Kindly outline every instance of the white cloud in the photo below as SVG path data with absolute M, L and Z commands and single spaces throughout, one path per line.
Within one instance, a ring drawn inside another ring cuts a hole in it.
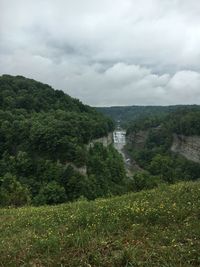
M 190 103 L 188 104 L 200 103 L 200 73 L 192 71 L 180 71 L 178 72 L 172 77 L 167 86 L 168 92 L 169 90 L 169 95 L 173 104 L 177 102 L 185 104 Z
M 91 105 L 120 105 L 143 104 L 163 104 L 200 103 L 199 77 L 200 65 L 200 2 L 196 0 L 142 0 L 138 1 L 134 0 L 115 1 L 111 0 L 66 0 L 34 0 L 0 0 L 0 8 L 1 12 L 0 21 L 0 73 L 20 74 L 39 80 L 61 89 Z

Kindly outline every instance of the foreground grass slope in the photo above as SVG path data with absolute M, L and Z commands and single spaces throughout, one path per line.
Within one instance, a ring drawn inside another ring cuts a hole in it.
M 73 203 L 56 206 L 48 206 L 36 208 L 31 207 L 16 209 L 0 209 L 0 266 L 87 266 L 103 266 L 107 267 L 112 266 L 118 267 L 123 266 L 163 266 L 167 267 L 178 266 L 200 266 L 200 182 L 189 182 L 162 187 L 154 190 L 135 193 L 109 199 L 101 199 L 89 202 L 84 200 Z

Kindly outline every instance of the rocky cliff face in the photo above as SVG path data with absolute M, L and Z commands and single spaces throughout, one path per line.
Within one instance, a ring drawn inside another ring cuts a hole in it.
M 97 139 L 93 139 L 87 146 L 87 149 L 89 149 L 89 148 L 94 146 L 94 144 L 98 142 L 104 144 L 102 145 L 106 146 L 110 145 L 113 141 L 113 136 L 112 138 L 113 134 L 111 133 L 109 133 L 108 136 L 102 137 Z M 66 162 L 66 166 L 70 166 L 69 165 L 76 171 L 83 175 L 87 175 L 87 167 L 85 165 L 81 167 L 77 167 L 76 165 L 71 162 Z
M 94 144 L 98 142 L 104 144 L 102 145 L 106 146 L 110 145 L 113 141 L 112 133 L 109 133 L 108 136 L 102 137 L 97 139 L 93 139 L 87 146 L 87 149 L 89 149 L 89 148 L 94 146 Z M 78 167 L 73 164 L 74 163 L 68 162 L 67 161 L 66 166 L 71 165 L 74 169 L 75 170 L 81 174 L 83 175 L 87 175 L 87 168 L 86 166 Z
M 86 175 L 87 173 L 87 167 L 85 165 L 81 167 L 77 167 L 76 165 L 71 162 L 67 162 L 66 165 L 67 166 L 71 166 L 75 171 L 80 173 L 82 175 Z
M 174 134 L 173 137 L 173 143 L 171 147 L 171 151 L 175 152 L 180 154 L 189 160 L 199 163 L 200 163 L 200 136 L 186 136 Z
M 93 147 L 95 143 L 99 142 L 103 144 L 105 146 L 106 146 L 110 145 L 113 141 L 113 134 L 111 133 L 109 133 L 108 136 L 102 137 L 97 139 L 93 139 L 87 146 L 89 147 L 87 148 L 92 147 Z

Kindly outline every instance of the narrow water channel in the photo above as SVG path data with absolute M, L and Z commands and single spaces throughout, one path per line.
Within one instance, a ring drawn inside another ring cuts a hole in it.
M 124 130 L 120 130 L 118 129 L 113 132 L 113 141 L 115 149 L 121 154 L 124 160 L 124 164 L 126 169 L 127 175 L 130 176 L 132 175 L 131 168 L 131 164 L 130 159 L 129 159 L 124 151 L 124 148 L 126 144 L 126 131 Z

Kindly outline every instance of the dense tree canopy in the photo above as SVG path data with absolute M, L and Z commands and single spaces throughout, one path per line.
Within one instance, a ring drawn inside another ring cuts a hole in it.
M 115 121 L 121 120 L 120 121 L 120 123 L 122 127 L 128 128 L 132 123 L 140 121 L 146 120 L 147 117 L 153 119 L 155 116 L 158 120 L 165 117 L 169 114 L 173 114 L 176 110 L 181 112 L 184 110 L 199 110 L 200 106 L 196 105 L 185 105 L 163 106 L 138 106 L 134 105 L 136 106 L 126 106 L 104 107 L 98 107 L 97 110 L 106 115 L 110 117 Z
M 171 183 L 180 180 L 192 180 L 200 178 L 200 164 L 190 161 L 179 155 L 174 153 L 170 150 L 172 143 L 174 133 L 182 135 L 186 135 L 190 136 L 195 135 L 200 135 L 200 108 L 194 107 L 187 107 L 186 109 L 178 110 L 166 116 L 160 117 L 150 116 L 143 119 L 139 119 L 130 124 L 126 135 L 132 140 L 127 147 L 132 158 L 133 157 L 142 168 L 149 172 L 149 175 L 153 175 L 159 177 L 162 181 Z M 134 139 L 139 132 L 146 132 L 147 136 L 142 146 L 137 146 Z M 144 179 L 147 176 L 141 175 Z
M 49 86 L 36 81 L 19 76 L 14 77 L 9 75 L 2 75 L 0 81 L 0 182 L 1 205 L 22 205 L 26 203 L 43 204 L 53 204 L 75 199 L 84 196 L 88 198 L 94 198 L 98 196 L 102 196 L 109 193 L 107 187 L 102 183 L 101 178 L 106 183 L 113 183 L 113 188 L 118 187 L 120 183 L 117 177 L 124 178 L 125 176 L 122 159 L 118 156 L 117 152 L 110 148 L 100 148 L 96 149 L 95 157 L 99 158 L 96 163 L 94 161 L 92 149 L 89 152 L 87 148 L 88 143 L 92 140 L 106 135 L 113 130 L 113 124 L 112 120 L 97 112 L 95 109 L 83 104 L 78 100 L 71 97 L 58 90 L 54 90 Z M 101 169 L 101 177 L 94 169 L 94 164 L 104 165 L 105 170 Z M 78 171 L 77 167 L 87 166 L 89 171 L 85 176 Z M 99 154 L 103 151 L 106 156 L 103 159 Z M 113 170 L 108 170 L 108 164 L 111 164 Z M 111 190 L 111 193 L 119 192 L 121 190 Z M 70 167 L 70 164 L 76 166 L 76 168 Z M 21 192 L 21 198 L 19 198 L 19 192 Z

